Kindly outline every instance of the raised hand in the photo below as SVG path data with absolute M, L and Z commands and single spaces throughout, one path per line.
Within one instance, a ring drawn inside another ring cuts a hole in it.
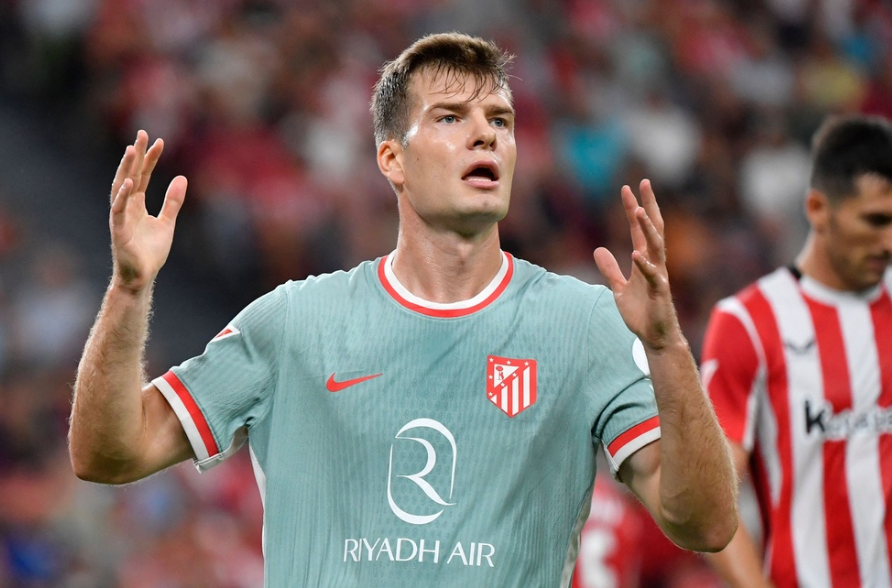
M 619 310 L 626 324 L 642 341 L 646 348 L 658 350 L 676 342 L 680 334 L 676 312 L 671 295 L 668 278 L 663 232 L 664 224 L 650 181 L 645 179 L 640 182 L 641 206 L 630 186 L 623 186 L 621 193 L 622 202 L 629 223 L 633 248 L 631 274 L 628 279 L 624 277 L 614 256 L 610 251 L 602 247 L 595 250 L 594 255 L 595 262 L 612 290 Z
M 163 150 L 163 141 L 159 138 L 147 149 L 149 139 L 145 131 L 139 130 L 134 145 L 127 147 L 117 170 L 111 189 L 111 207 L 109 220 L 114 264 L 113 284 L 138 292 L 150 287 L 167 258 L 171 247 L 176 218 L 184 200 L 187 184 L 186 177 L 178 176 L 172 180 L 166 193 L 162 207 L 157 217 L 148 213 L 145 202 L 145 194 L 152 173 Z

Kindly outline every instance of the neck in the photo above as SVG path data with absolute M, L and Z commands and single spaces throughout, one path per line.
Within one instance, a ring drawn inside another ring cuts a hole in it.
M 502 257 L 497 228 L 494 224 L 492 230 L 468 240 L 452 233 L 422 240 L 410 238 L 404 231 L 400 231 L 393 263 L 393 271 L 400 283 L 414 295 L 431 302 L 450 303 L 471 299 L 485 289 L 497 274 L 502 264 Z
M 816 235 L 813 230 L 809 235 L 803 248 L 795 261 L 797 267 L 803 275 L 811 278 L 825 286 L 837 290 L 842 291 L 847 289 L 846 285 L 834 270 L 830 261 L 819 245 Z

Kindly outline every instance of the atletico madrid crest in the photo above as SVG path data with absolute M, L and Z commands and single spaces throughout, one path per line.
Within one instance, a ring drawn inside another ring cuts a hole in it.
M 511 418 L 536 402 L 536 384 L 537 368 L 536 361 L 532 359 L 515 359 L 489 355 L 487 359 L 487 396 L 491 402 Z

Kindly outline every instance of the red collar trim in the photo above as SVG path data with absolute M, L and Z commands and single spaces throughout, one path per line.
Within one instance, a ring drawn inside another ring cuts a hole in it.
M 469 315 L 482 309 L 494 302 L 506 289 L 512 278 L 514 269 L 514 261 L 511 255 L 503 251 L 503 262 L 499 271 L 490 284 L 479 294 L 471 299 L 454 303 L 437 303 L 426 301 L 411 294 L 400 284 L 390 269 L 390 260 L 393 254 L 384 257 L 380 260 L 377 271 L 380 282 L 389 295 L 401 305 L 415 312 L 428 316 L 440 318 L 455 318 Z

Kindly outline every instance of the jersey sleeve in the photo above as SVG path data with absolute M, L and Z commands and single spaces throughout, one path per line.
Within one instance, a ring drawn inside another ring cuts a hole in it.
M 701 373 L 703 385 L 713 405 L 720 424 L 729 440 L 740 445 L 748 451 L 752 450 L 756 408 L 758 375 L 760 371 L 760 362 L 755 331 L 747 328 L 749 316 L 735 298 L 720 303 L 713 311 L 709 321 L 703 343 Z
M 621 465 L 628 457 L 646 445 L 660 438 L 660 423 L 649 370 L 642 343 L 626 326 L 615 304 L 614 298 L 606 288 L 596 301 L 590 326 L 591 350 L 589 379 L 598 387 L 594 424 L 592 430 L 593 438 L 602 444 L 612 475 L 616 476 Z
M 208 343 L 203 353 L 173 368 L 152 382 L 169 402 L 182 424 L 196 456 L 195 463 L 200 472 L 221 462 L 235 452 L 243 443 L 252 425 L 266 413 L 278 380 L 278 365 L 286 314 L 284 285 L 251 303 Z

